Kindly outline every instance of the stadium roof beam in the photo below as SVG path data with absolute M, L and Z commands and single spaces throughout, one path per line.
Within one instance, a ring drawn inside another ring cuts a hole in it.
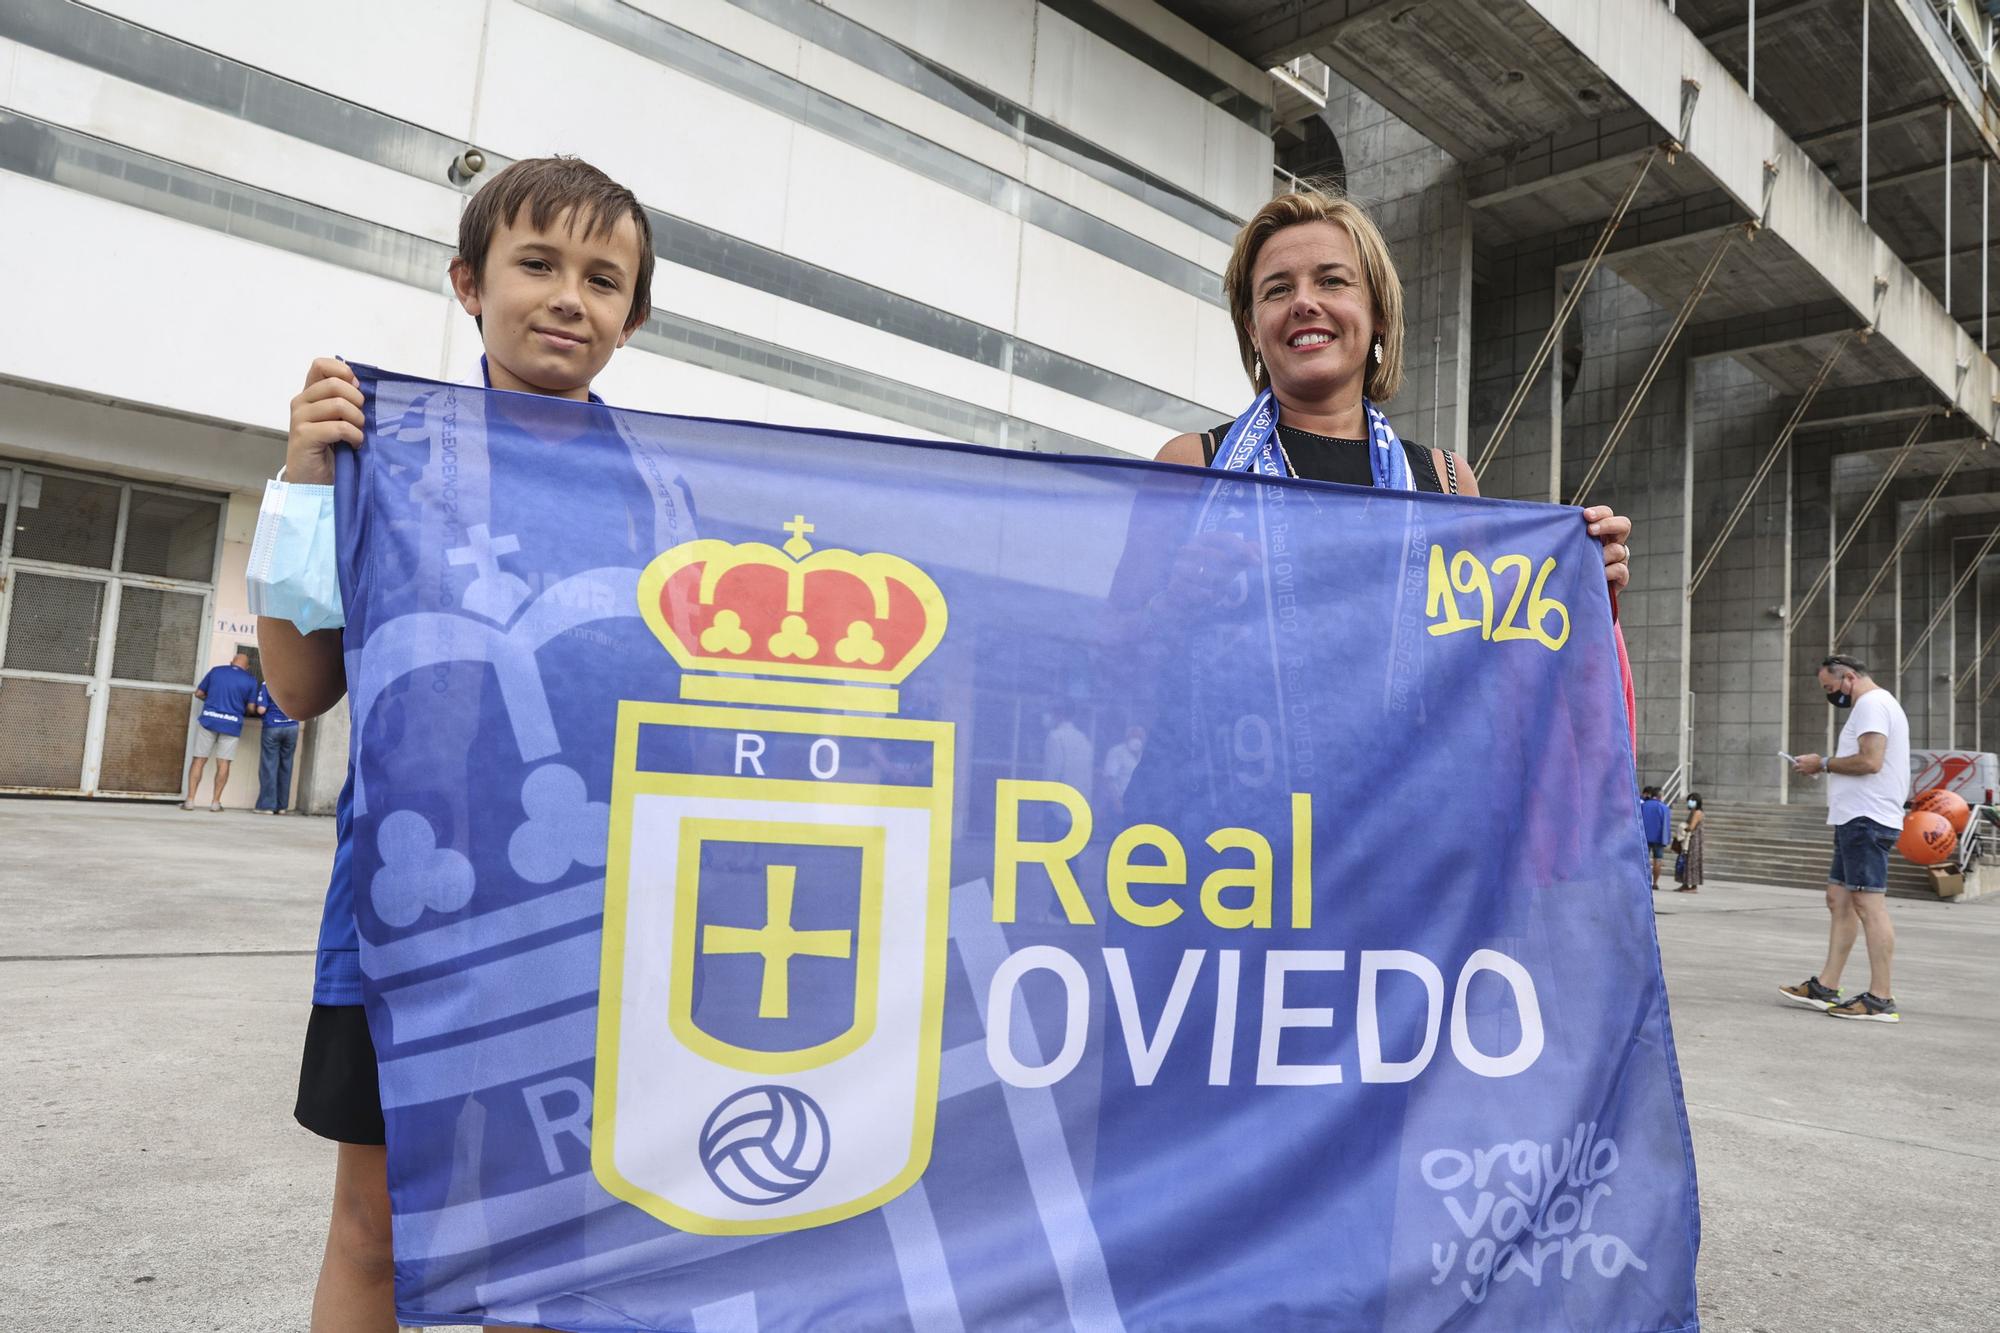
M 1887 556 L 1881 560 L 1873 576 L 1829 641 L 1829 647 L 1844 640 L 1890 572 L 1898 568 L 1899 557 L 1912 539 L 1921 529 L 1925 518 L 1948 485 L 1952 477 L 1973 452 L 1969 447 L 1960 451 L 1949 466 L 1939 476 L 1931 491 L 1920 503 L 1913 517 L 1900 527 L 1896 541 Z
M 1763 315 L 1705 322 L 1691 327 L 1685 337 L 1691 356 L 1701 357 L 1721 355 L 1746 356 L 1792 348 L 1806 342 L 1860 329 L 1864 324 L 1841 303 L 1829 300 L 1774 310 Z
M 1871 114 L 1867 122 L 1872 131 L 1892 127 L 1934 112 L 1941 106 L 1949 105 L 1949 99 L 1942 97 L 1936 97 L 1895 108 L 1885 112 Z M 1796 135 L 1793 142 L 1803 149 L 1836 142 L 1857 136 L 1863 124 L 1862 120 L 1857 119 Z
M 1759 10 L 1756 15 L 1757 23 L 1767 29 L 1786 20 L 1807 15 L 1831 4 L 1835 0 L 1791 0 L 1791 2 L 1768 6 Z M 1750 26 L 1747 19 L 1712 28 L 1697 35 L 1704 45 L 1714 47 L 1744 39 Z
M 1916 416 L 1928 416 L 1946 409 L 1932 386 L 1918 377 L 1898 381 L 1828 390 L 1820 395 L 1817 410 L 1810 412 L 1800 423 L 1799 430 L 1815 430 L 1901 420 Z
M 1848 200 L 1678 16 L 1654 0 L 1603 0 L 1587 7 L 1561 0 L 1432 0 L 1424 5 L 1344 0 L 1345 19 L 1327 37 L 1320 56 L 1345 76 L 1364 67 L 1374 94 L 1394 111 L 1447 119 L 1452 137 L 1490 152 L 1574 130 L 1578 124 L 1608 114 L 1601 91 L 1589 117 L 1576 111 L 1576 90 L 1608 88 L 1614 101 L 1661 124 L 1677 122 L 1686 80 L 1702 88 L 1682 162 L 1699 166 L 1731 203 L 1735 222 L 1768 209 L 1764 231 L 1752 245 L 1739 247 L 1703 307 L 1704 320 L 1791 306 L 1801 301 L 1838 300 L 1929 387 L 1931 404 L 1976 404 L 1975 428 L 1989 431 L 2000 374 L 1926 286 L 1860 218 Z M 1970 106 L 1970 92 L 1952 79 L 1920 30 L 1925 20 L 1910 0 L 1876 0 L 1882 12 L 1873 38 L 1879 83 L 1904 87 L 1898 108 L 1935 90 Z M 1615 247 L 1605 262 L 1670 310 L 1678 304 L 1700 264 L 1700 250 L 1641 251 L 1649 232 L 1640 226 L 1629 249 Z M 1843 58 L 1853 78 L 1852 34 L 1826 38 L 1827 24 L 1783 25 L 1788 39 L 1830 42 L 1818 65 L 1834 69 Z M 1761 75 L 1802 83 L 1803 74 L 1780 71 L 1806 62 L 1772 59 Z M 1919 164 L 1915 160 L 1877 163 L 1891 173 Z M 1516 92 L 1511 99 L 1493 93 L 1495 75 Z M 1846 391 L 1829 388 L 1820 405 Z M 1568 85 L 1568 106 L 1553 92 Z
M 1927 164 L 1912 167 L 1884 175 L 1871 177 L 1868 182 L 1869 190 L 1874 191 L 1912 183 L 1943 175 L 1947 169 L 1945 163 L 1941 160 Z M 1969 154 L 1959 157 L 1949 165 L 1954 168 L 1976 165 L 1984 160 L 1979 154 Z M 1860 194 L 1861 184 L 1842 187 L 1842 194 L 1852 197 Z

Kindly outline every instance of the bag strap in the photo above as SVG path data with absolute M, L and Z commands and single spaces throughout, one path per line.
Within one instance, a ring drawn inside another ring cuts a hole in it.
M 1443 480 L 1445 493 L 1455 495 L 1460 493 L 1455 454 L 1448 450 L 1432 447 L 1434 475 Z
M 1204 462 L 1204 466 L 1212 466 L 1218 445 L 1214 431 L 1208 431 L 1201 435 Z

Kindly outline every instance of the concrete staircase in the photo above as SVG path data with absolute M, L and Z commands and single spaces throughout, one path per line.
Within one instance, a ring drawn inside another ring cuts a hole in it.
M 1833 849 L 1832 834 L 1823 805 L 1716 805 L 1708 810 L 1705 822 L 1705 871 L 1708 878 L 1818 890 L 1824 887 Z M 1927 872 L 1891 850 L 1889 862 L 1889 894 L 1937 901 Z M 1683 810 L 1675 810 L 1677 822 L 1685 817 Z

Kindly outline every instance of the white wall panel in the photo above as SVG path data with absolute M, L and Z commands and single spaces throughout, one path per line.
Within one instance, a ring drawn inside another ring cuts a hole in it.
M 628 348 L 617 353 L 595 385 L 601 397 L 615 406 L 668 414 L 744 420 L 819 429 L 859 431 L 913 438 L 932 438 L 911 427 L 723 374 L 636 348 Z M 476 362 L 467 379 L 476 379 Z
M 1030 228 L 1023 234 L 1019 333 L 1025 338 L 1182 397 L 1191 396 L 1194 378 L 1194 323 L 1205 304 L 1192 295 L 1176 291 L 1061 238 Z
M 812 130 L 798 132 L 791 168 L 783 248 L 786 253 L 997 328 L 1013 327 L 1014 274 L 1022 226 L 1011 215 Z
M 705 272 L 660 260 L 655 267 L 652 296 L 655 311 L 670 311 L 758 339 L 779 341 L 781 312 L 793 308 L 791 303 L 771 294 L 721 279 Z
M 766 387 L 697 366 L 630 347 L 617 353 L 593 386 L 602 398 L 613 406 L 667 414 L 754 420 L 768 420 L 770 391 Z
M 1166 441 L 1179 433 L 1017 377 L 1013 381 L 1012 414 L 1022 419 L 1060 429 L 1075 436 L 1141 457 L 1152 458 Z
M 447 301 L 405 285 L 360 274 L 9 173 L 0 173 L 0 254 L 62 257 L 61 261 L 9 265 L 8 300 L 13 316 L 0 322 L 0 369 L 11 376 L 281 431 L 288 425 L 288 405 L 314 355 L 340 354 L 420 372 L 438 366 Z
M 779 72 L 797 77 L 803 39 L 725 0 L 623 0 L 635 8 L 702 37 Z
M 263 481 L 275 475 L 284 458 L 284 438 L 275 432 L 217 425 L 213 422 L 120 406 L 97 398 L 73 397 L 26 385 L 0 382 L 0 455 L 46 461 L 143 480 L 171 482 L 217 491 L 261 492 Z
M 1032 149 L 1027 155 L 1025 183 L 1191 262 L 1201 262 L 1205 250 L 1203 233 L 1112 186 L 1096 180 L 1067 164 Z
M 440 161 L 435 185 L 232 117 L 10 42 L 0 42 L 14 63 L 13 89 L 0 104 L 34 117 L 238 181 L 448 243 L 453 242 L 463 197 L 445 183 L 446 161 Z
M 514 158 L 563 153 L 582 156 L 634 190 L 648 204 L 767 246 L 779 246 L 794 122 L 564 24 L 509 3 L 494 10 L 481 110 L 482 142 Z
M 887 332 L 787 301 L 781 307 L 776 328 L 766 337 L 782 346 L 867 371 L 901 383 L 997 411 L 1006 411 L 1009 375 L 998 368 L 928 347 Z
M 940 4 L 933 0 L 823 0 L 831 8 L 845 14 L 873 30 L 960 73 L 980 85 L 1025 106 L 1030 100 L 1034 49 L 1033 36 L 1037 7 L 1033 0 L 980 0 L 973 4 Z
M 1017 139 L 817 46 L 808 44 L 802 48 L 799 78 L 812 86 L 1004 174 L 1020 179 L 1028 151 Z
M 1222 409 L 1222 417 L 1233 418 L 1247 406 L 1254 393 L 1241 364 L 1235 333 L 1227 312 L 1211 309 L 1203 310 L 1195 325 L 1195 386 L 1189 396 L 1196 401 Z
M 1211 107 L 1205 118 L 1201 194 L 1241 217 L 1248 218 L 1272 196 L 1273 140 L 1250 126 Z
M 1266 106 L 1272 98 L 1271 76 L 1205 35 L 1196 28 L 1151 0 L 1092 0 L 1101 8 L 1115 15 Z
M 481 32 L 489 0 L 349 0 L 330 8 L 260 0 L 93 0 L 93 6 L 207 49 L 457 138 L 477 137 L 471 121 Z M 494 0 L 495 8 L 511 7 L 506 0 Z
M 1057 13 L 1044 9 L 1039 14 L 1036 30 L 1033 109 L 1135 163 L 1189 189 L 1200 190 L 1205 104 L 1183 87 Z
M 770 392 L 766 420 L 772 424 L 883 435 L 904 439 L 939 440 L 941 436 L 904 424 L 773 388 Z

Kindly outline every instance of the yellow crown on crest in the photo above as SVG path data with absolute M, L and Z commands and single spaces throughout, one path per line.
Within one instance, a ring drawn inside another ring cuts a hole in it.
M 896 710 L 895 686 L 929 655 L 943 637 L 947 618 L 946 601 L 934 581 L 917 566 L 896 555 L 813 547 L 807 536 L 815 527 L 798 515 L 782 526 L 790 535 L 781 549 L 764 543 L 701 539 L 681 544 L 656 557 L 641 574 L 638 595 L 643 618 L 671 655 L 687 671 L 728 673 L 725 677 L 687 676 L 682 680 L 682 697 L 790 704 L 888 712 Z M 762 677 L 790 678 L 791 685 Z

